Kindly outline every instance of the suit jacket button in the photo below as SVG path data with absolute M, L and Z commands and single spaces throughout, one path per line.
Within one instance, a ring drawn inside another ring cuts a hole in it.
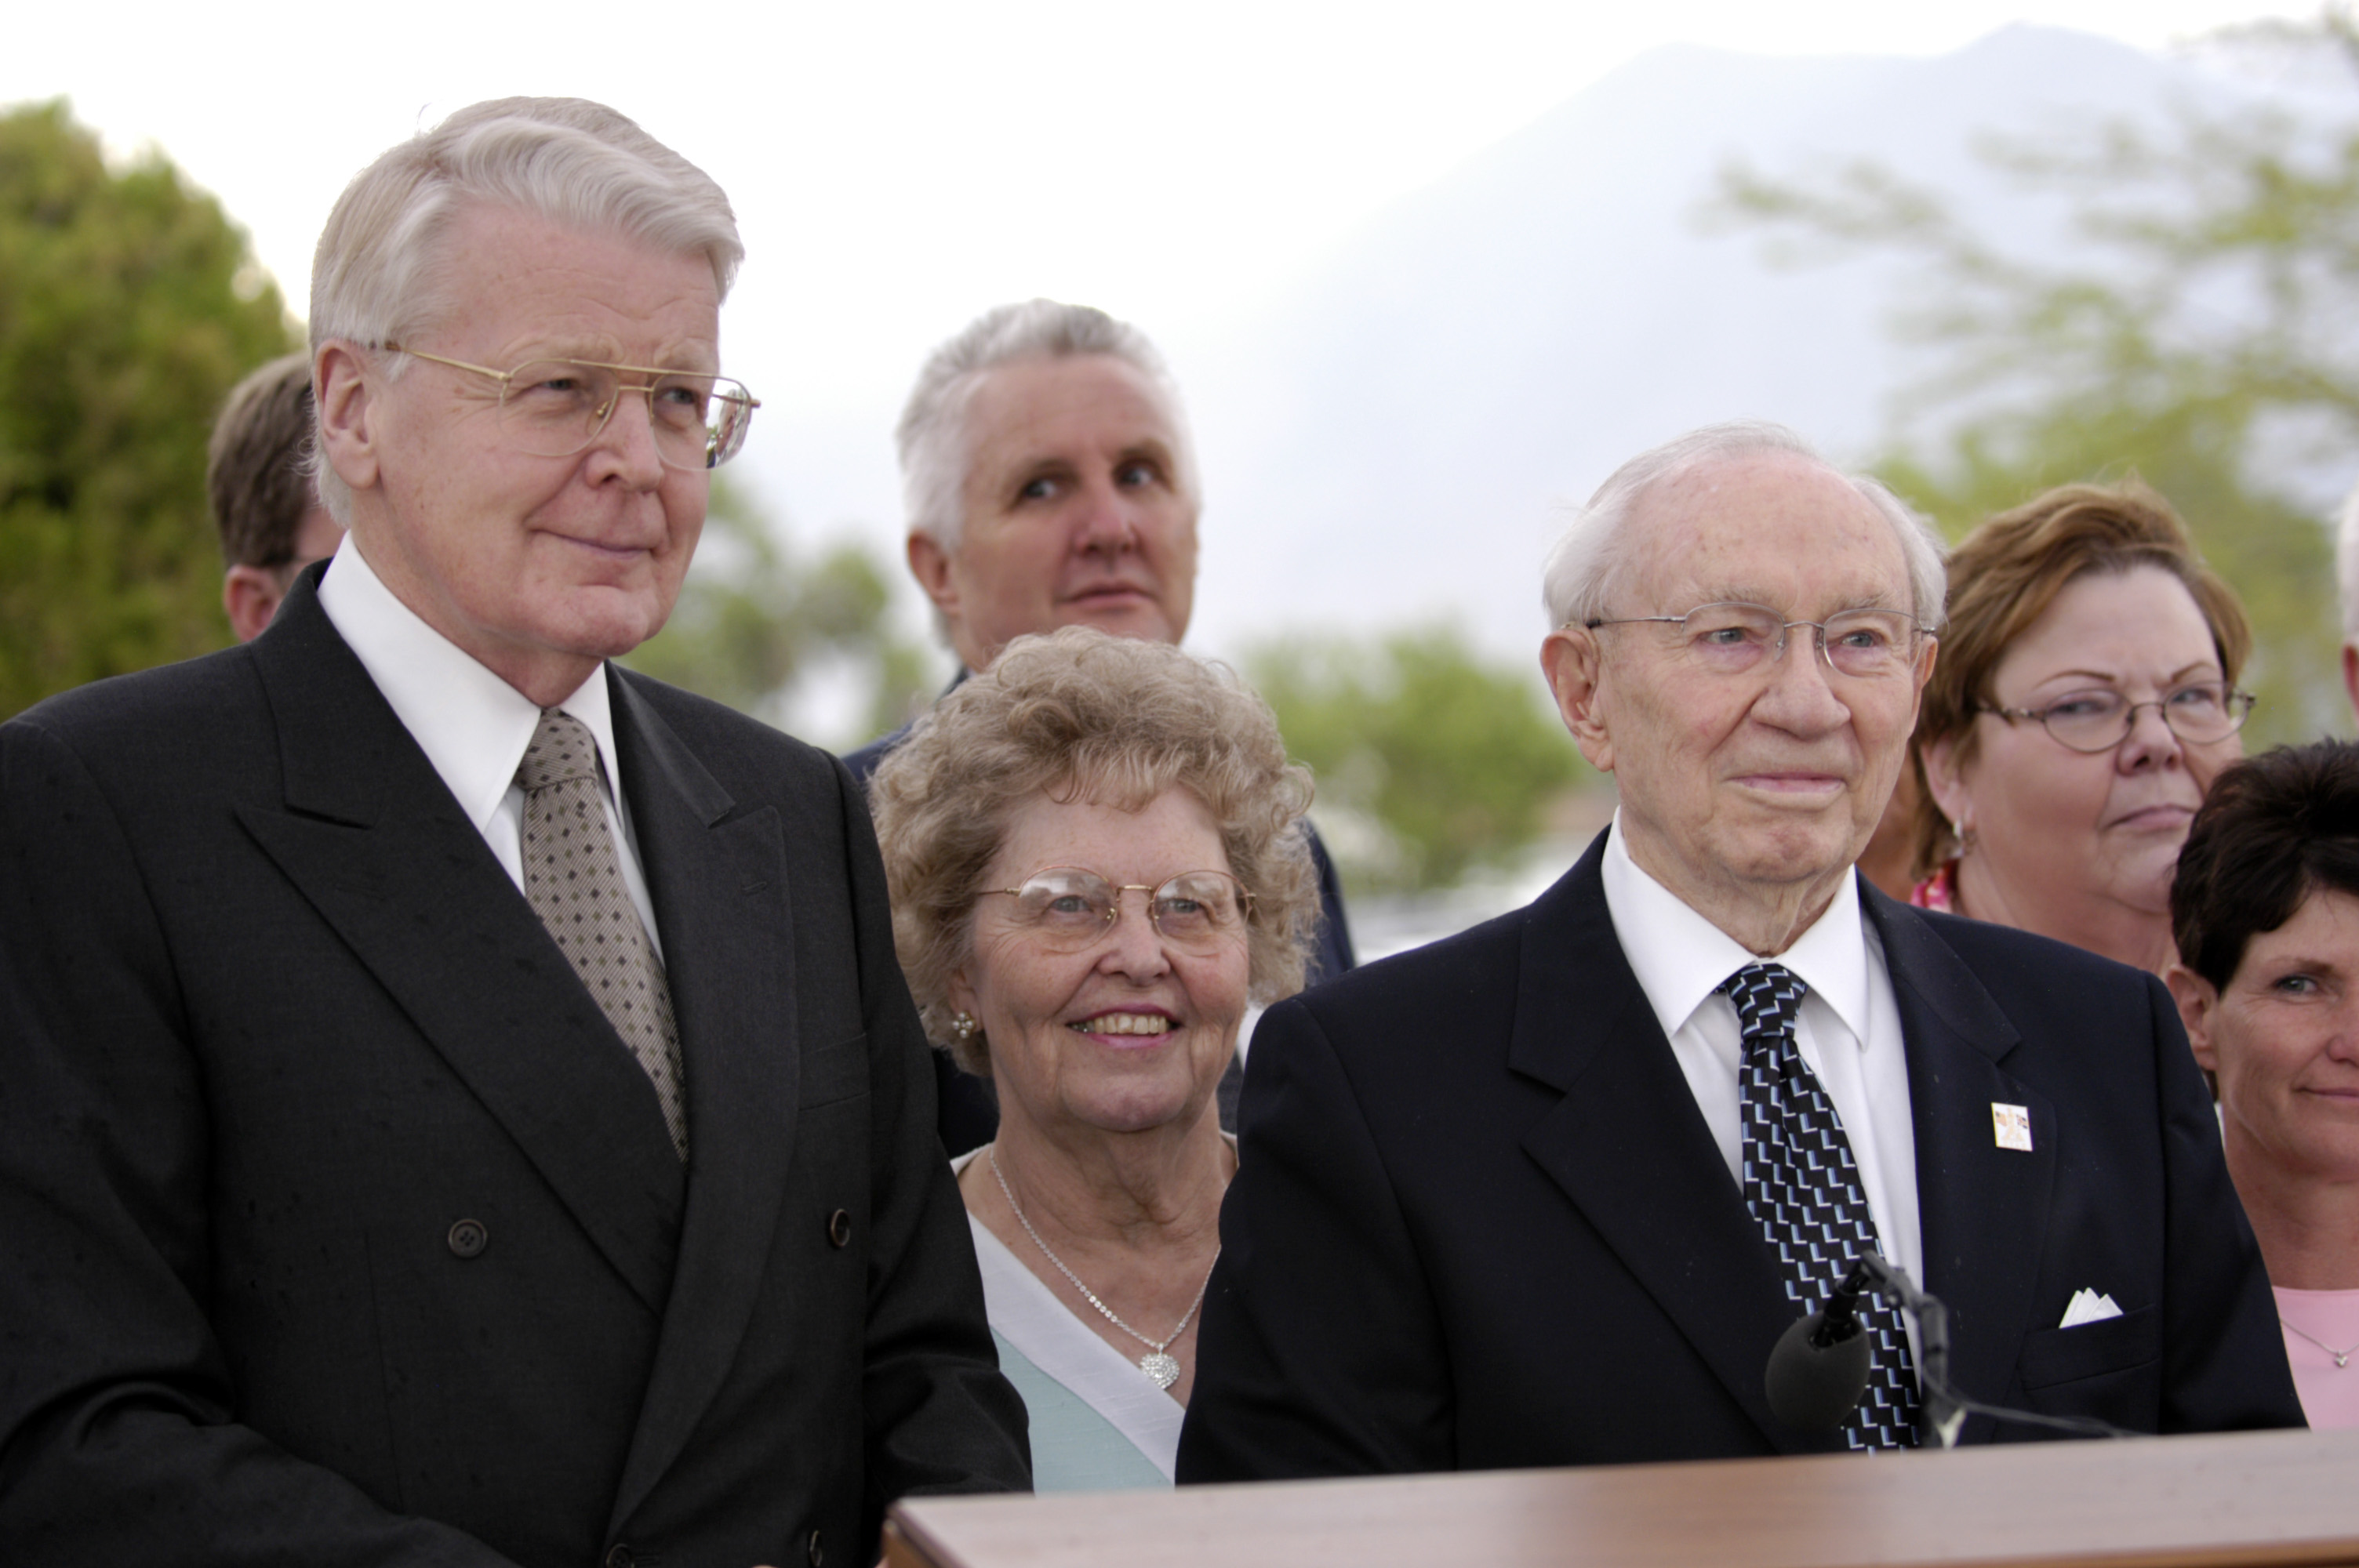
M 821 1568 L 824 1557 L 821 1532 L 815 1529 L 810 1535 L 807 1547 L 807 1559 L 810 1568 Z M 842 1217 L 842 1211 L 838 1211 L 838 1217 Z
M 617 1542 L 603 1558 L 603 1568 L 634 1568 L 634 1555 L 625 1544 Z
M 446 1238 L 449 1249 L 453 1254 L 463 1260 L 475 1258 L 485 1249 L 488 1240 L 487 1229 L 481 1222 L 471 1218 L 462 1218 L 451 1227 Z M 621 1563 L 614 1563 L 610 1556 L 610 1568 L 628 1568 L 629 1554 L 619 1546 L 614 1550 L 624 1554 Z
M 852 1236 L 852 1221 L 847 1210 L 840 1208 L 831 1214 L 827 1226 L 828 1238 L 834 1248 L 842 1249 L 848 1245 Z

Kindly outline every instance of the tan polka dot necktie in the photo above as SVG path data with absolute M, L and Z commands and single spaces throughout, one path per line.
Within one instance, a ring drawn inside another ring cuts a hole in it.
M 625 887 L 603 806 L 595 743 L 586 725 L 552 708 L 544 710 L 515 779 L 525 794 L 522 853 L 527 897 L 590 992 L 654 1084 L 668 1130 L 680 1157 L 686 1159 L 687 1137 L 678 1032 L 665 973 Z

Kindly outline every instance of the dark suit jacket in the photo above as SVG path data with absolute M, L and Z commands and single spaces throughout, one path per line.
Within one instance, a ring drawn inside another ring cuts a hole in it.
M 1765 1404 L 1765 1361 L 1796 1311 L 1617 940 L 1603 893 L 1601 838 L 1570 873 L 1530 906 L 1441 943 L 1374 965 L 1266 1014 L 1247 1069 L 1239 1175 L 1228 1193 L 1179 1465 L 1181 1482 L 1771 1454 L 1839 1445 L 1782 1427 Z M 1953 1381 L 1978 1399 L 2160 1433 L 2301 1423 L 2266 1279 L 2223 1161 L 2213 1114 L 2168 995 L 2152 977 L 2014 929 L 1915 912 L 1862 886 L 1895 986 L 1909 1065 L 1925 1284 L 1952 1308 Z M 2081 1288 L 2111 1293 L 2125 1315 L 2068 1331 L 2057 1325 Z M 2029 1108 L 2032 1152 L 1995 1147 L 1992 1102 Z M 1965 1442 L 2038 1435 L 1973 1417 Z
M 935 1059 L 940 1130 L 947 1152 L 953 1158 L 991 1141 L 995 1136 L 998 1114 L 990 1082 L 961 1071 L 942 1051 Z M 1344 912 L 1339 874 L 1317 831 L 1304 823 L 1320 889 L 1321 912 L 1305 975 L 1306 988 L 1351 970 L 1356 962 Z M 843 756 L 842 762 L 864 789 L 882 760 L 908 736 L 912 726 L 907 725 Z M 1216 1089 L 1222 1129 L 1234 1133 L 1244 1074 L 1233 1060 Z M 969 676 L 962 668 L 948 689 L 953 690 Z
M 317 603 L 315 571 L 251 646 L 64 695 L 0 728 L 0 926 L 33 1018 L 0 1038 L 0 1536 L 12 1561 L 67 1563 L 269 1563 L 803 1564 L 873 1562 L 883 1502 L 906 1492 L 1026 1487 L 1023 1411 L 995 1369 L 962 1208 L 936 1145 L 927 1050 L 894 959 L 880 866 L 859 792 L 824 755 L 723 708 L 620 670 L 609 671 L 617 749 L 681 1030 L 692 1159 L 682 1168 L 642 1071 Z

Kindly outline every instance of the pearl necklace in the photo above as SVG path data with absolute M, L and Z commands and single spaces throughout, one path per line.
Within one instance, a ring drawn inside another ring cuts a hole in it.
M 2280 1315 L 2280 1323 L 2285 1329 L 2324 1351 L 2332 1357 L 2337 1369 L 2346 1368 L 2351 1357 L 2359 1351 L 2359 1344 L 2346 1349 L 2338 1350 L 2286 1320 Z
M 1021 1227 L 1057 1270 L 1093 1308 L 1116 1327 L 1150 1348 L 1137 1359 L 1139 1369 L 1160 1389 L 1169 1390 L 1181 1370 L 1179 1361 L 1168 1352 L 1168 1346 L 1181 1336 L 1200 1306 L 1209 1285 L 1210 1268 L 1189 1309 L 1170 1334 L 1160 1343 L 1140 1333 L 1119 1317 L 1054 1253 L 1027 1218 L 1001 1172 L 995 1147 L 986 1154 L 994 1174 Z M 1220 1250 L 1216 1246 L 1213 1262 L 1216 1266 Z

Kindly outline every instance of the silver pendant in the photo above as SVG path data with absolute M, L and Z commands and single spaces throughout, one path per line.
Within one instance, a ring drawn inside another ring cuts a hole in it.
M 1143 1373 L 1160 1389 L 1169 1390 L 1177 1379 L 1180 1370 L 1180 1363 L 1175 1358 L 1161 1351 L 1155 1351 L 1140 1357 L 1138 1365 Z

